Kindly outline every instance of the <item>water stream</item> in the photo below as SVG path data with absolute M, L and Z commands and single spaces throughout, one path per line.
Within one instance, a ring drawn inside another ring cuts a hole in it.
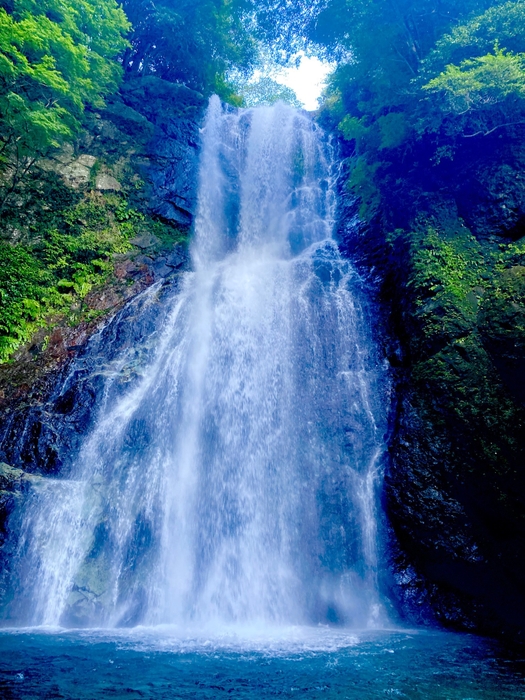
M 193 271 L 185 275 L 181 291 L 165 300 L 146 359 L 124 391 L 110 390 L 136 359 L 128 347 L 114 362 L 99 402 L 103 406 L 67 478 L 49 479 L 37 486 L 25 509 L 13 565 L 15 589 L 4 617 L 19 624 L 111 627 L 168 624 L 302 624 L 335 623 L 364 628 L 386 624 L 378 586 L 377 497 L 387 408 L 385 372 L 374 352 L 360 279 L 349 262 L 342 259 L 332 236 L 335 213 L 335 176 L 330 145 L 308 117 L 283 104 L 254 110 L 224 111 L 218 99 L 212 97 L 203 130 L 198 209 L 192 251 Z M 147 315 L 158 302 L 158 286 L 144 293 L 139 314 Z

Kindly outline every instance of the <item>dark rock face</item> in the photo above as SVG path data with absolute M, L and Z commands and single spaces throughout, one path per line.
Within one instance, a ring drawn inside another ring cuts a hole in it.
M 486 239 L 492 236 L 506 236 L 516 240 L 525 235 L 525 175 L 522 168 L 523 151 L 519 148 L 515 151 L 505 148 L 497 148 L 497 144 L 479 145 L 479 153 L 460 174 L 457 183 L 456 199 L 458 207 L 458 212 L 472 232 L 480 239 Z M 493 149 L 499 152 L 499 157 L 495 162 Z
M 519 404 L 525 406 L 525 265 L 516 265 L 498 275 L 496 293 L 491 295 L 483 306 L 480 324 L 482 342 L 507 389 Z
M 521 638 L 525 635 L 525 589 L 521 580 L 525 554 L 525 309 L 524 242 L 525 202 L 523 184 L 525 153 L 520 135 L 484 139 L 476 145 L 469 139 L 453 160 L 434 168 L 430 165 L 411 174 L 401 169 L 395 174 L 401 189 L 384 196 L 383 209 L 367 226 L 341 226 L 344 249 L 373 274 L 377 298 L 383 309 L 378 326 L 396 383 L 397 408 L 392 419 L 392 436 L 383 497 L 390 530 L 390 556 L 393 575 L 387 586 L 401 616 L 411 622 L 440 623 L 453 628 Z M 343 192 L 343 223 L 355 220 L 356 204 Z
M 147 196 L 149 209 L 160 218 L 185 226 L 191 225 L 195 212 L 197 192 L 198 162 L 200 140 L 199 129 L 207 103 L 201 95 L 181 85 L 172 84 L 150 76 L 125 83 L 122 89 L 122 99 L 125 105 L 123 119 L 130 111 L 145 118 L 153 128 L 147 151 L 149 163 L 145 168 L 148 184 Z
M 168 124 L 163 132 L 163 138 L 159 138 L 155 141 L 154 150 L 154 159 L 156 164 L 150 171 L 151 183 L 151 193 L 150 206 L 152 211 L 160 217 L 186 226 L 192 224 L 196 205 L 199 134 L 197 125 L 195 121 L 181 119 Z
M 473 461 L 457 447 L 462 438 L 468 447 L 470 440 L 450 429 L 436 429 L 435 421 L 426 416 L 419 397 L 406 395 L 399 411 L 395 438 L 391 447 L 391 460 L 385 483 L 386 508 L 392 529 L 392 561 L 395 572 L 391 593 L 407 619 L 425 623 L 434 621 L 452 627 L 490 634 L 505 633 L 520 636 L 525 626 L 525 597 L 521 583 L 524 525 L 519 513 L 522 497 L 517 491 L 513 500 L 509 493 L 523 486 L 521 477 L 483 472 L 481 460 Z

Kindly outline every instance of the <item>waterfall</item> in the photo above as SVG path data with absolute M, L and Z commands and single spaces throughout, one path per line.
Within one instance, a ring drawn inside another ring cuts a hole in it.
M 126 347 L 105 372 L 97 416 L 67 477 L 39 480 L 24 507 L 13 557 L 12 583 L 3 618 L 19 624 L 111 627 L 141 624 L 343 624 L 357 627 L 380 626 L 384 621 L 378 584 L 377 499 L 387 410 L 385 372 L 374 351 L 362 283 L 351 263 L 341 257 L 332 236 L 335 216 L 335 170 L 330 146 L 309 117 L 283 104 L 247 110 L 225 110 L 214 96 L 203 127 L 198 206 L 192 250 L 193 271 L 186 273 L 179 292 L 162 297 L 161 285 L 155 285 L 134 302 L 136 317 L 145 317 L 162 304 L 138 370 L 135 348 Z

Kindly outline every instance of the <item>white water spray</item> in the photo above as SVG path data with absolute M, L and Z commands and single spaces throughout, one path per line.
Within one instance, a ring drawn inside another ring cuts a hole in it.
M 17 588 L 8 615 L 27 624 L 106 626 L 145 624 L 310 624 L 335 622 L 360 627 L 382 624 L 377 578 L 377 493 L 386 409 L 380 395 L 384 372 L 377 364 L 363 312 L 359 279 L 349 262 L 342 260 L 332 236 L 335 200 L 330 150 L 310 118 L 284 105 L 224 113 L 218 98 L 212 98 L 203 132 L 198 211 L 192 253 L 194 265 L 157 332 L 156 349 L 142 376 L 125 392 L 105 402 L 95 427 L 87 438 L 70 480 L 49 480 L 27 503 L 14 569 Z M 126 369 L 125 355 L 115 371 L 115 382 Z M 145 293 L 154 301 L 158 287 Z

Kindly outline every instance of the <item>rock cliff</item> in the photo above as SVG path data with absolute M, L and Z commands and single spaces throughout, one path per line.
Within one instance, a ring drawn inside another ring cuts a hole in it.
M 381 209 L 374 219 L 358 227 L 343 225 L 356 217 L 356 203 L 343 192 L 345 212 L 340 236 L 349 254 L 356 256 L 369 274 L 385 313 L 382 323 L 385 350 L 397 379 L 397 404 L 393 418 L 390 458 L 385 481 L 384 502 L 391 531 L 391 560 L 394 573 L 388 588 L 403 616 L 413 622 L 437 622 L 456 628 L 494 634 L 522 635 L 525 631 L 525 591 L 522 584 L 521 563 L 525 555 L 525 335 L 525 200 L 522 192 L 525 155 L 521 130 L 506 134 L 466 140 L 453 159 L 437 164 L 429 161 L 422 146 L 409 163 L 391 163 L 392 190 L 382 196 Z

